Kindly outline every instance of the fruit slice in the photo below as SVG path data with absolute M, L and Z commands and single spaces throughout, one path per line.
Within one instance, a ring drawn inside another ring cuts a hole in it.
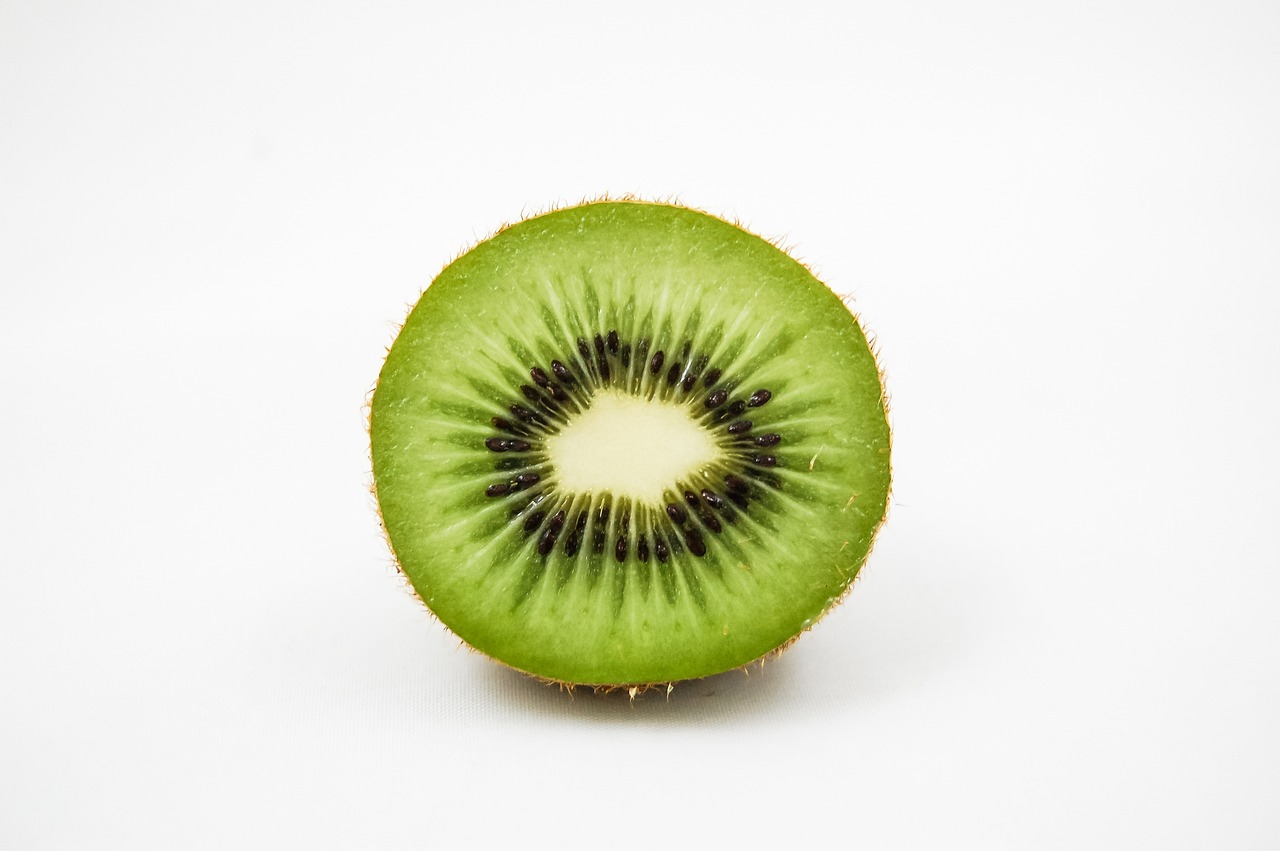
M 649 684 L 705 676 L 743 665 L 791 641 L 841 598 L 863 564 L 884 515 L 889 487 L 890 437 L 878 367 L 861 330 L 843 303 L 801 265 L 761 238 L 709 215 L 666 204 L 593 203 L 540 216 L 503 230 L 450 264 L 423 294 L 388 353 L 372 402 L 371 433 L 375 488 L 385 528 L 399 564 L 427 606 L 467 644 L 512 667 L 554 681 L 596 685 Z

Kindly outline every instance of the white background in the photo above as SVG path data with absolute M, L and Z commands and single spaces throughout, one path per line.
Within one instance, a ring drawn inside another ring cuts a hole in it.
M 1275 848 L 1280 842 L 1280 342 L 1280 7 L 1273 2 L 754 4 L 516 4 L 7 2 L 0 16 L 0 848 L 403 848 L 516 847 Z M 778 662 L 636 699 L 559 694 L 463 650 L 414 602 L 393 569 L 371 504 L 363 404 L 405 309 L 448 259 L 507 220 L 584 197 L 626 193 L 683 200 L 785 241 L 853 304 L 878 340 L 894 403 L 896 491 L 887 528 L 851 598 Z

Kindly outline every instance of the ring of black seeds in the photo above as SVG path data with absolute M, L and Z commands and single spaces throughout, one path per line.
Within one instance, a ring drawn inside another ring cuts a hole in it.
M 703 530 L 718 536 L 724 529 L 713 508 L 733 524 L 737 512 L 755 511 L 760 503 L 751 499 L 751 480 L 774 489 L 782 488 L 782 479 L 761 469 L 784 466 L 778 454 L 764 454 L 754 450 L 783 444 L 783 435 L 775 431 L 753 436 L 754 421 L 739 418 L 748 408 L 760 409 L 775 395 L 768 388 L 757 388 L 744 398 L 735 398 L 737 383 L 701 353 L 691 358 L 692 343 L 683 342 L 679 359 L 667 362 L 668 349 L 644 337 L 634 342 L 624 339 L 615 328 L 576 340 L 576 352 L 549 362 L 549 372 L 540 365 L 530 365 L 527 374 L 534 384 L 519 383 L 507 408 L 514 420 L 493 416 L 488 424 L 499 433 L 483 440 L 486 450 L 512 455 L 496 463 L 503 477 L 484 486 L 483 497 L 499 501 L 520 493 L 521 504 L 514 506 L 509 515 L 535 543 L 537 555 L 545 558 L 560 544 L 565 555 L 573 559 L 581 551 L 591 519 L 591 553 L 603 553 L 611 517 L 610 498 L 606 496 L 592 519 L 587 510 L 579 510 L 567 525 L 573 495 L 557 493 L 552 485 L 534 493 L 524 492 L 542 482 L 542 467 L 549 461 L 542 448 L 546 439 L 560 431 L 566 402 L 574 412 L 588 405 L 593 392 L 607 388 L 634 390 L 622 385 L 634 351 L 641 371 L 645 368 L 656 378 L 667 365 L 665 380 L 658 380 L 668 399 L 689 404 L 693 414 L 711 418 L 706 422 L 722 433 L 727 456 L 722 493 L 704 485 L 692 488 L 684 482 L 676 485 L 688 508 L 670 500 L 654 518 L 645 513 L 643 525 L 631 529 L 632 512 L 627 501 L 619 518 L 613 557 L 622 564 L 634 550 L 640 563 L 647 563 L 652 553 L 664 565 L 674 552 L 684 550 L 701 559 L 708 552 Z

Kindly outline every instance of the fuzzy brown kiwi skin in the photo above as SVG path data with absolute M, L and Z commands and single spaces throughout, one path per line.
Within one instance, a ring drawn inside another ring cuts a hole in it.
M 606 695 L 625 690 L 631 700 L 648 692 L 661 691 L 669 696 L 678 682 L 697 682 L 699 677 L 692 680 L 610 684 L 577 683 L 549 678 L 518 668 L 485 653 L 466 642 L 432 612 L 413 585 L 395 552 L 378 500 L 376 480 L 373 475 L 372 440 L 372 402 L 379 383 L 377 379 L 365 397 L 363 409 L 369 448 L 369 473 L 368 486 L 381 531 L 396 570 L 408 591 L 428 615 L 471 652 L 534 680 L 572 695 L 579 689 L 590 690 L 593 695 Z M 893 496 L 892 448 L 894 428 L 885 372 L 875 336 L 867 331 L 859 315 L 850 310 L 850 314 L 863 333 L 875 363 L 888 430 L 889 480 L 884 512 L 874 528 L 866 555 L 854 576 L 824 610 L 805 628 L 779 646 L 744 664 L 715 676 L 734 671 L 749 672 L 753 667 L 762 669 L 766 663 L 778 658 L 846 599 L 870 558 L 888 515 Z M 433 281 L 451 265 L 480 244 L 523 222 L 561 210 L 598 204 L 621 202 L 662 206 L 676 206 L 711 217 L 748 233 L 755 233 L 735 218 L 727 218 L 687 204 L 675 197 L 664 199 L 647 199 L 631 194 L 612 196 L 607 193 L 572 203 L 561 203 L 523 214 L 520 219 L 502 224 L 493 231 L 465 247 L 441 267 Z M 807 270 L 814 278 L 827 286 L 808 264 L 793 255 L 789 247 L 775 238 L 761 237 Z M 415 304 L 409 304 L 403 321 L 391 331 L 392 342 L 398 337 Z M 852 295 L 835 293 L 847 309 Z M 391 351 L 389 343 L 383 357 Z

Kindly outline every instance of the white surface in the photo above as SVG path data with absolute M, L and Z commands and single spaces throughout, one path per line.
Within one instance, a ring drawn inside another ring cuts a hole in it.
M 0 3 L 0 848 L 462 848 L 501 841 L 536 847 L 1192 848 L 1271 849 L 1280 844 L 1280 497 L 1277 310 L 1280 305 L 1280 8 L 1273 3 L 882 4 L 874 8 L 675 4 L 430 10 L 424 3 Z M 370 503 L 362 405 L 405 306 L 457 250 L 520 213 L 605 192 L 678 197 L 786 241 L 854 304 L 878 337 L 894 400 L 896 489 L 889 525 L 851 599 L 777 663 L 635 700 L 561 695 L 461 651 L 401 588 Z

